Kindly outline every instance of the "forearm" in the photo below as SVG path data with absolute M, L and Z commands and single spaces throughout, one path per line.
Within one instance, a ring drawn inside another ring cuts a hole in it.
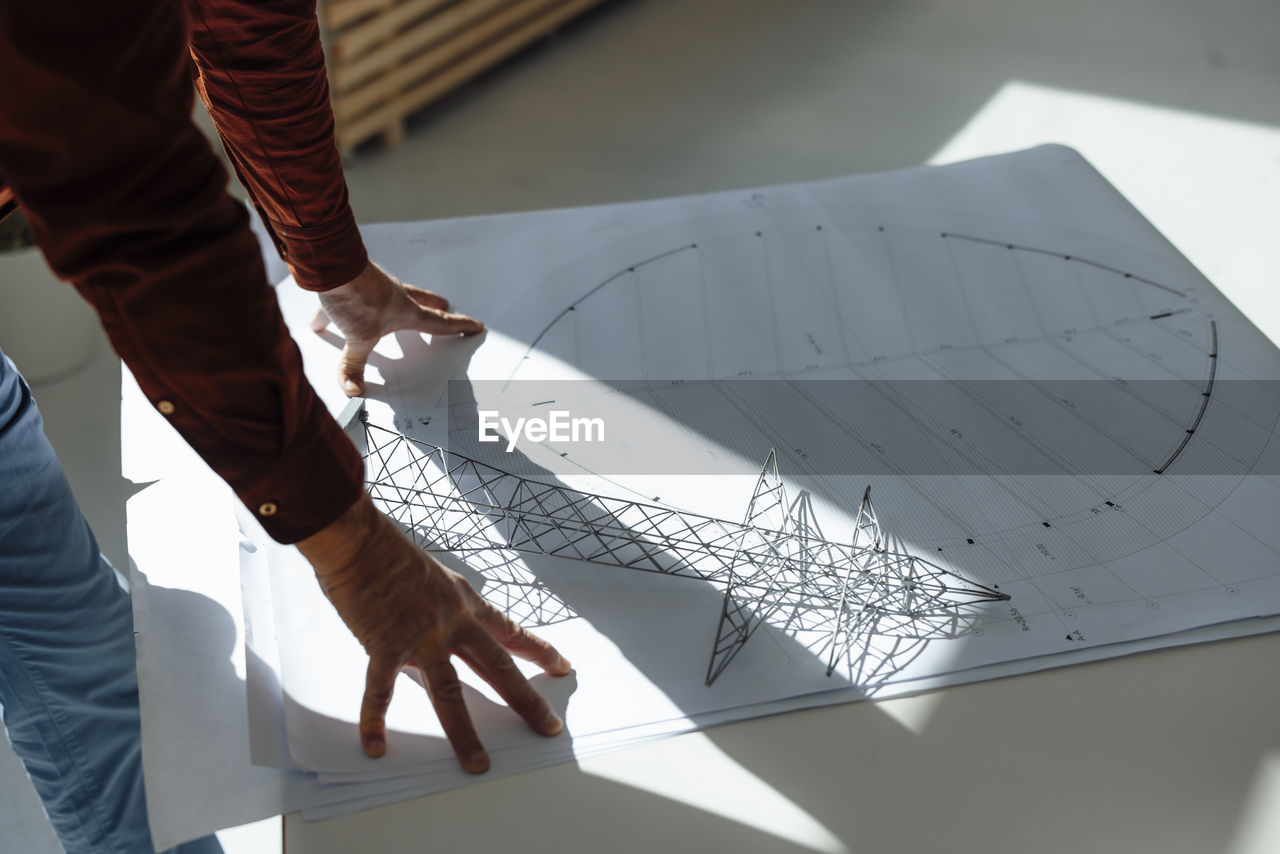
M 72 282 L 98 311 L 112 343 L 154 405 L 232 487 L 276 538 L 286 542 L 307 536 L 337 518 L 360 495 L 360 459 L 302 376 L 300 356 L 285 328 L 242 207 L 225 193 L 225 171 L 190 118 L 191 96 L 184 13 L 174 4 L 135 0 L 99 6 L 34 0 L 9 0 L 0 6 L 0 80 L 23 82 L 0 86 L 0 172 L 28 214 L 34 235 L 56 273 Z
M 334 141 L 334 127 L 314 0 L 186 0 L 191 20 L 190 48 L 197 68 L 197 89 L 203 98 L 239 178 L 253 200 L 300 286 L 323 291 L 356 278 L 368 260 L 349 205 L 340 157 Z

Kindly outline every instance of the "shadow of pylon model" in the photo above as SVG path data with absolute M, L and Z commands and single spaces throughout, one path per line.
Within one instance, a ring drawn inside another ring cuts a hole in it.
M 825 539 L 815 520 L 807 492 L 789 503 L 774 451 L 769 452 L 741 523 L 646 503 L 589 493 L 515 474 L 370 423 L 359 399 L 343 413 L 342 422 L 366 459 L 366 486 L 376 506 L 406 529 L 422 548 L 462 554 L 504 549 L 705 580 L 724 587 L 725 593 L 705 681 L 710 686 L 761 625 L 782 609 L 803 615 L 802 624 L 823 637 L 829 677 L 840 658 L 865 639 L 879 618 L 887 616 L 921 620 L 957 612 L 963 606 L 1010 599 L 1008 595 L 969 580 L 911 554 L 888 549 L 866 487 L 848 546 Z

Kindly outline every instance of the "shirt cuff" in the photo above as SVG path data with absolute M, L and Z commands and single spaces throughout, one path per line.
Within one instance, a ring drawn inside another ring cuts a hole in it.
M 275 464 L 259 478 L 237 478 L 236 493 L 271 537 L 282 544 L 290 544 L 316 533 L 334 521 L 355 503 L 363 491 L 363 462 L 351 441 L 322 406 L 315 405 L 306 424 L 300 425 L 298 441 L 283 451 Z
M 349 207 L 338 218 L 322 224 L 309 226 L 293 226 L 274 221 L 268 222 L 281 255 L 290 268 L 298 285 L 307 290 L 326 291 L 355 279 L 368 265 L 368 256 L 353 215 Z

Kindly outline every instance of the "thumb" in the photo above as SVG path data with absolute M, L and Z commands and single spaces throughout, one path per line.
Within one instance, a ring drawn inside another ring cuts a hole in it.
M 356 397 L 365 393 L 364 372 L 368 358 L 376 343 L 376 339 L 363 339 L 347 338 L 339 360 L 339 379 L 341 386 L 348 397 Z

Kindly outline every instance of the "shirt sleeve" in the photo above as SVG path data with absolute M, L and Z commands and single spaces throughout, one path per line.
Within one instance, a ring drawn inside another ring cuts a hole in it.
M 197 88 L 215 124 L 229 159 L 299 285 L 310 290 L 326 290 L 354 279 L 366 266 L 367 256 L 351 210 L 339 153 L 334 140 L 334 123 L 314 0 L 186 0 L 191 21 L 190 50 L 195 62 Z
M 189 115 L 193 103 L 184 9 L 179 3 L 136 0 L 86 4 L 67 0 L 7 0 L 0 4 L 0 176 L 26 212 L 35 237 L 55 272 L 72 283 L 96 308 L 115 349 L 132 370 L 145 394 L 281 542 L 294 542 L 327 526 L 358 499 L 361 487 L 361 460 L 303 376 L 300 355 L 285 326 L 242 207 L 226 193 L 226 172 Z

